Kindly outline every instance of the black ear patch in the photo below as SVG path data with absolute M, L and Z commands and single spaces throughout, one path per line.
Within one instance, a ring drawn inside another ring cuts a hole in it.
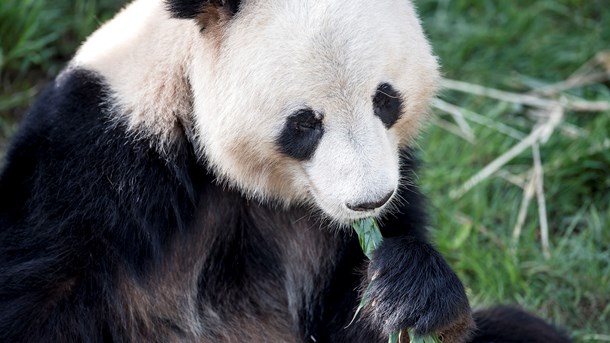
M 397 121 L 401 114 L 403 105 L 400 93 L 393 88 L 389 83 L 383 83 L 379 85 L 373 98 L 374 114 L 379 117 L 386 127 L 389 128 Z
M 166 0 L 167 8 L 174 18 L 187 19 L 192 19 L 197 17 L 206 12 L 208 6 L 225 8 L 231 15 L 238 12 L 241 1 L 239 0 Z
M 280 135 L 277 140 L 277 144 L 282 152 L 298 160 L 305 160 L 310 159 L 317 147 L 324 132 L 321 115 L 316 113 L 311 109 L 302 109 L 297 111 L 288 118 Z

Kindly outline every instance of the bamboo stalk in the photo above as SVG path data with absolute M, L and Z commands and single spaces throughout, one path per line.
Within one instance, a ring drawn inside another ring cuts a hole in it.
M 538 211 L 540 220 L 541 240 L 542 248 L 545 259 L 550 259 L 549 235 L 545 196 L 543 182 L 544 173 L 540 155 L 539 146 L 537 142 L 532 146 L 534 163 L 536 192 L 538 204 Z
M 530 176 L 526 186 L 525 187 L 523 193 L 523 198 L 520 207 L 517 219 L 515 226 L 513 230 L 512 238 L 515 245 L 517 244 L 520 237 L 523 225 L 527 214 L 527 210 L 532 199 L 535 193 L 536 174 L 533 169 L 530 173 Z
M 601 112 L 610 110 L 610 102 L 602 101 L 589 101 L 583 100 L 571 101 L 563 99 L 561 101 L 528 94 L 513 93 L 466 82 L 447 79 L 442 79 L 442 85 L 444 88 L 499 100 L 544 109 L 549 109 L 558 106 L 564 107 L 567 109 L 578 112 Z
M 453 190 L 450 193 L 450 197 L 454 199 L 458 198 L 462 196 L 474 187 L 497 171 L 525 150 L 533 145 L 540 137 L 544 131 L 545 127 L 540 126 L 535 129 L 525 138 L 503 154 L 490 163 L 464 183 L 459 189 Z
M 459 127 L 462 132 L 464 137 L 467 137 L 467 140 L 473 142 L 476 140 L 474 133 L 472 129 L 465 119 L 460 107 L 450 104 L 440 99 L 437 98 L 433 100 L 432 105 L 438 109 L 447 113 L 451 115 L 456 123 Z

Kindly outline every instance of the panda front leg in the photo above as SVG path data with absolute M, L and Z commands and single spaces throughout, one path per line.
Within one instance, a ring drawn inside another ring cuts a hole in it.
M 412 327 L 417 335 L 424 335 L 439 333 L 444 343 L 464 342 L 474 328 L 470 306 L 461 281 L 436 249 L 429 243 L 426 232 L 426 222 L 423 197 L 414 185 L 401 188 L 399 194 L 402 204 L 398 212 L 388 215 L 386 219 L 381 221 L 381 229 L 384 239 L 373 255 L 368 268 L 368 282 L 372 283 L 368 291 L 368 306 L 364 309 L 376 327 L 382 327 L 385 334 Z M 411 172 L 411 162 L 403 157 L 403 175 Z
M 385 240 L 374 254 L 368 269 L 368 281 L 372 283 L 368 291 L 368 304 L 367 311 L 371 320 L 387 334 L 407 328 L 413 328 L 416 334 L 421 336 L 439 333 L 444 343 L 463 342 L 467 339 L 474 326 L 469 305 L 462 283 L 443 258 L 429 243 L 408 237 L 392 237 Z

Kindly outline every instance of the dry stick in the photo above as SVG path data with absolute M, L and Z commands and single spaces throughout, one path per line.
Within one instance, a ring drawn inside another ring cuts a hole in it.
M 601 112 L 610 111 L 610 102 L 604 101 L 593 101 L 580 100 L 576 101 L 568 101 L 566 105 L 567 109 L 577 112 Z
M 548 109 L 559 106 L 578 112 L 601 112 L 610 110 L 610 102 L 602 101 L 569 101 L 565 99 L 561 101 L 548 99 L 531 95 L 508 92 L 473 84 L 455 80 L 443 79 L 442 83 L 443 87 L 449 89 L 486 97 L 492 98 L 503 101 L 525 105 L 544 109 Z
M 584 76 L 590 74 L 599 66 L 601 61 L 598 57 L 599 53 L 593 57 L 582 65 L 567 78 L 570 79 Z
M 592 73 L 597 67 L 601 67 L 602 70 L 610 71 L 610 66 L 608 60 L 610 60 L 610 51 L 600 51 L 592 58 L 584 64 L 577 70 L 568 77 L 572 78 Z
M 514 245 L 516 246 L 520 237 L 523 225 L 525 221 L 527 213 L 527 210 L 535 192 L 535 186 L 537 182 L 536 177 L 536 172 L 532 169 L 529 180 L 527 184 L 524 189 L 523 195 L 523 199 L 521 203 L 516 223 L 513 232 L 512 236 Z
M 461 130 L 468 141 L 475 142 L 476 138 L 472 129 L 464 118 L 461 108 L 448 103 L 440 99 L 437 98 L 433 100 L 432 105 L 438 109 L 447 113 L 451 115 Z
M 458 126 L 451 123 L 445 120 L 438 118 L 434 118 L 434 116 L 431 120 L 432 123 L 441 128 L 467 141 L 472 144 L 476 143 L 475 142 L 474 137 L 467 136 Z
M 525 134 L 511 127 L 500 122 L 496 121 L 470 110 L 460 107 L 456 105 L 445 102 L 445 106 L 459 112 L 466 118 L 475 123 L 488 127 L 504 134 L 511 137 L 519 140 L 526 136 Z
M 450 193 L 450 197 L 454 199 L 460 197 L 498 170 L 519 154 L 534 144 L 541 136 L 545 130 L 545 126 L 539 126 L 532 131 L 529 135 L 503 154 L 490 163 L 464 183 L 459 189 L 453 190 Z
M 536 192 L 538 204 L 538 209 L 540 221 L 541 239 L 542 247 L 544 256 L 547 261 L 550 257 L 549 238 L 546 206 L 544 189 L 543 184 L 543 169 L 540 156 L 539 146 L 537 142 L 532 146 L 533 153 L 535 177 L 536 181 Z
M 526 180 L 521 176 L 513 174 L 505 170 L 498 170 L 497 175 L 512 184 L 522 189 L 525 189 L 526 185 Z
M 588 136 L 589 132 L 586 130 L 569 123 L 563 122 L 559 127 L 559 128 L 564 134 L 565 135 L 573 139 L 584 138 Z
M 595 56 L 585 63 L 577 70 L 569 76 L 567 80 L 534 89 L 531 93 L 535 93 L 548 96 L 556 94 L 570 89 L 595 83 L 599 83 L 610 79 L 610 67 L 606 67 L 605 60 L 610 56 L 610 52 L 606 51 L 600 51 Z M 603 70 L 600 72 L 594 71 L 599 67 Z
M 543 95 L 546 96 L 550 96 L 571 89 L 588 85 L 602 82 L 606 80 L 610 79 L 610 72 L 597 72 L 589 74 L 582 75 L 578 75 L 571 77 L 566 80 L 534 89 L 530 93 Z
M 443 87 L 454 90 L 473 94 L 493 98 L 499 100 L 531 106 L 541 108 L 549 108 L 555 106 L 557 101 L 545 99 L 540 97 L 509 92 L 499 90 L 465 82 L 447 79 L 443 79 L 442 82 Z
M 513 239 L 516 244 L 520 236 L 529 204 L 535 192 L 537 197 L 542 249 L 545 258 L 550 259 L 549 236 L 548 223 L 543 178 L 543 169 L 540 154 L 539 143 L 546 143 L 556 128 L 561 124 L 565 110 L 569 109 L 574 111 L 593 112 L 610 111 L 610 102 L 578 100 L 569 100 L 563 97 L 559 100 L 553 100 L 539 97 L 529 94 L 521 94 L 508 92 L 459 81 L 444 79 L 443 86 L 449 89 L 492 98 L 503 101 L 520 104 L 543 109 L 547 119 L 545 123 L 537 127 L 526 137 L 465 182 L 460 188 L 449 192 L 452 198 L 460 197 L 482 181 L 496 172 L 511 160 L 530 146 L 532 147 L 534 164 L 529 181 L 524 190 L 523 198 L 515 227 L 513 231 Z M 568 80 L 536 90 L 532 94 L 552 95 L 571 88 L 610 79 L 610 72 L 592 73 L 595 66 L 599 63 L 600 57 L 596 55 L 596 58 L 584 65 L 579 72 L 574 73 Z M 445 103 L 440 105 L 446 108 L 453 105 Z M 466 111 L 457 111 L 463 116 Z M 440 107 L 437 102 L 436 107 Z
M 585 335 L 582 339 L 585 341 L 605 341 L 610 342 L 610 335 L 600 334 L 588 334 L 590 335 Z
M 564 111 L 563 107 L 559 106 L 555 106 L 549 110 L 546 123 L 545 122 L 542 126 L 544 129 L 541 135 L 540 140 L 543 144 L 547 142 L 557 126 L 562 122 L 564 115 Z
M 556 106 L 550 109 L 547 122 L 537 127 L 525 138 L 503 154 L 490 163 L 484 168 L 468 180 L 460 188 L 450 192 L 450 197 L 455 198 L 453 199 L 460 197 L 482 181 L 490 176 L 497 171 L 515 157 L 538 141 L 546 142 L 556 127 L 556 126 L 560 124 L 563 117 L 563 108 L 560 106 Z
M 507 125 L 484 116 L 473 111 L 468 110 L 464 109 L 463 112 L 464 116 L 468 118 L 471 121 L 481 125 L 492 129 L 518 140 L 522 139 L 526 136 L 524 133 Z
M 537 127 L 526 137 L 465 182 L 460 188 L 449 192 L 452 198 L 460 197 L 482 181 L 496 172 L 511 160 L 526 149 L 531 146 L 533 152 L 534 166 L 530 180 L 524 192 L 524 197 L 513 233 L 514 240 L 518 241 L 525 218 L 527 209 L 534 193 L 537 197 L 543 254 L 546 259 L 550 258 L 548 223 L 543 180 L 543 169 L 540 157 L 539 143 L 546 143 L 556 128 L 561 123 L 565 109 L 576 111 L 593 112 L 610 111 L 610 102 L 598 101 L 586 101 L 582 100 L 570 101 L 564 98 L 557 100 L 551 100 L 531 95 L 527 95 L 508 92 L 459 81 L 445 79 L 442 84 L 445 88 L 504 101 L 526 105 L 546 110 L 547 118 L 545 123 Z M 554 85 L 554 87 L 546 88 L 557 92 L 566 87 L 575 87 L 592 79 L 583 73 L 574 75 L 574 80 Z M 608 79 L 608 73 L 604 73 L 603 77 Z M 595 80 L 601 76 L 595 75 Z M 463 116 L 464 110 L 459 112 Z

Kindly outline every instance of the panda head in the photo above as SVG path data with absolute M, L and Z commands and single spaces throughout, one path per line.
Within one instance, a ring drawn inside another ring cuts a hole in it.
M 310 205 L 337 223 L 348 223 L 361 218 L 381 215 L 392 201 L 401 180 L 399 172 L 399 151 L 412 142 L 427 111 L 428 102 L 435 91 L 439 76 L 436 62 L 411 3 L 406 0 L 233 0 L 199 1 L 167 0 L 166 5 L 174 17 L 194 21 L 202 33 L 192 52 L 189 78 L 194 98 L 193 113 L 199 148 L 221 181 L 257 199 L 285 205 L 302 204 Z

